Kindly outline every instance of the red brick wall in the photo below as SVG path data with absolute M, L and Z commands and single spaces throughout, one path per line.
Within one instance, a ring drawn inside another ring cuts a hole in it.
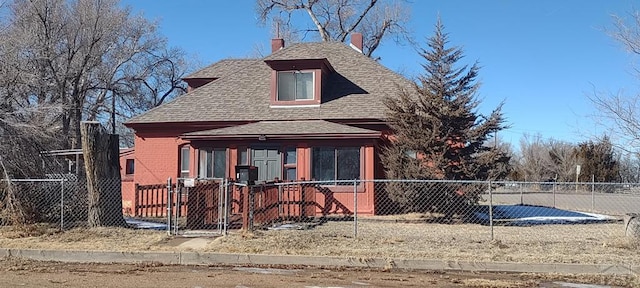
M 122 183 L 122 198 L 123 214 L 131 216 L 134 215 L 134 209 L 135 185 L 133 180 L 127 180 L 123 179 L 121 185 Z
M 175 136 L 164 134 L 156 135 L 150 134 L 136 135 L 135 142 L 135 152 L 129 156 L 121 157 L 121 166 L 123 178 L 123 208 L 126 212 L 127 207 L 132 206 L 135 193 L 133 182 L 141 185 L 156 184 L 163 184 L 167 182 L 167 178 L 171 178 L 174 183 L 179 176 L 179 164 L 180 146 L 189 143 Z M 374 183 L 363 183 L 358 186 L 358 214 L 374 214 L 375 209 L 374 198 Z M 311 146 L 316 143 L 298 143 L 297 156 L 297 168 L 298 179 L 311 179 L 310 163 L 311 153 Z M 375 143 L 365 144 L 362 150 L 361 171 L 363 179 L 375 179 L 377 162 L 375 155 Z M 353 189 L 350 185 L 345 187 L 337 187 L 340 191 L 336 191 L 333 196 L 336 201 L 353 211 Z M 237 148 L 229 148 L 227 157 L 228 167 L 227 173 L 231 178 L 235 178 L 235 166 L 237 162 Z M 197 159 L 196 148 L 190 147 L 190 176 L 194 178 L 197 174 Z M 124 174 L 127 157 L 135 158 L 135 171 L 133 179 Z M 319 203 L 333 205 L 338 203 L 324 203 L 324 195 L 318 193 L 315 198 Z M 127 181 L 133 181 L 130 186 Z
M 135 174 L 134 178 L 135 182 L 141 185 L 166 183 L 168 178 L 171 178 L 174 183 L 179 176 L 179 147 L 187 142 L 174 137 L 141 137 L 136 134 L 135 141 Z M 192 176 L 195 175 L 195 151 L 191 148 L 190 163 Z
M 126 174 L 126 163 L 128 159 L 134 159 L 134 150 L 131 148 L 127 149 L 121 149 L 119 161 L 121 178 L 121 186 L 122 198 L 123 214 L 128 215 L 132 215 L 134 207 L 133 208 L 133 203 L 135 191 L 134 182 L 134 174 Z

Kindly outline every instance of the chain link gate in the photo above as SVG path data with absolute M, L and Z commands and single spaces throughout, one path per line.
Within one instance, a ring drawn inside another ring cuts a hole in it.
M 229 181 L 221 178 L 178 178 L 176 184 L 172 185 L 169 178 L 167 185 L 169 189 L 168 197 L 167 230 L 170 235 L 206 234 L 211 233 L 216 233 L 220 235 L 227 235 L 229 227 L 231 211 Z

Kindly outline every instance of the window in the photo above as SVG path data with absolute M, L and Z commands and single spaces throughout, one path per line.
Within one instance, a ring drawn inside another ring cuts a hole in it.
M 319 147 L 313 148 L 312 155 L 312 178 L 319 181 L 342 180 L 351 180 L 360 178 L 360 147 Z M 349 185 L 349 183 L 335 183 L 338 185 Z
M 249 165 L 248 156 L 248 151 L 247 147 L 239 147 L 237 150 L 237 161 L 238 165 Z
M 297 168 L 296 170 L 297 159 L 296 148 L 294 147 L 289 147 L 285 149 L 284 154 L 284 179 L 282 180 L 288 180 L 293 181 L 297 179 Z
M 280 71 L 277 75 L 277 101 L 314 100 L 314 79 L 313 72 L 286 71 L 286 72 Z
M 134 159 L 126 159 L 125 170 L 125 174 L 128 175 L 134 174 Z
M 189 160 L 190 152 L 190 146 L 183 146 L 180 151 L 180 176 L 181 178 L 185 178 L 190 176 L 190 158 Z
M 199 151 L 199 169 L 198 178 L 224 178 L 226 175 L 226 148 L 201 148 Z

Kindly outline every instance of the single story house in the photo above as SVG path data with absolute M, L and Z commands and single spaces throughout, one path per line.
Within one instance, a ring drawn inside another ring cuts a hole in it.
M 382 99 L 398 94 L 398 87 L 412 85 L 407 79 L 362 54 L 362 34 L 354 33 L 349 44 L 337 42 L 301 43 L 285 47 L 283 39 L 272 39 L 272 54 L 260 59 L 225 59 L 183 78 L 188 85 L 188 93 L 129 120 L 125 125 L 135 131 L 135 149 L 123 162 L 127 179 L 139 184 L 153 184 L 166 183 L 168 178 L 236 178 L 235 165 L 252 165 L 258 167 L 258 181 L 283 181 L 312 180 L 325 181 L 385 178 L 379 155 L 380 149 L 387 139 L 389 129 L 384 120 L 386 108 Z M 373 183 L 358 185 L 358 214 L 376 214 Z M 331 196 L 349 209 L 353 208 L 353 186 L 327 182 L 326 186 L 335 194 Z

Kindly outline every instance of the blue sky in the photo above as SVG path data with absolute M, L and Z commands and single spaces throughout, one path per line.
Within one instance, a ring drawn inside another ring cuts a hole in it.
M 465 64 L 470 64 L 477 60 L 482 67 L 479 78 L 482 83 L 479 96 L 482 101 L 480 112 L 486 114 L 504 100 L 503 112 L 512 128 L 498 134 L 501 139 L 516 144 L 524 134 L 540 134 L 544 137 L 577 143 L 606 130 L 595 125 L 592 116 L 595 112 L 586 95 L 596 92 L 615 93 L 621 91 L 630 95 L 638 91 L 638 80 L 634 74 L 634 58 L 603 30 L 612 27 L 612 14 L 625 15 L 640 1 L 622 0 L 609 1 L 553 0 L 519 1 L 496 0 L 470 1 L 455 0 L 431 1 L 412 0 L 409 4 L 412 15 L 409 27 L 419 45 L 424 47 L 425 39 L 431 36 L 436 18 L 440 15 L 452 45 L 461 46 L 465 52 Z M 180 47 L 206 65 L 225 58 L 242 58 L 256 56 L 258 51 L 268 52 L 270 48 L 271 28 L 258 24 L 254 0 L 216 1 L 174 0 L 125 0 L 122 5 L 129 5 L 133 11 L 143 13 L 147 18 L 159 21 L 160 32 L 168 38 L 170 45 Z M 381 57 L 381 64 L 409 76 L 416 75 L 422 72 L 420 65 L 423 61 L 412 47 L 398 45 L 392 41 L 387 41 L 377 50 L 376 55 Z

